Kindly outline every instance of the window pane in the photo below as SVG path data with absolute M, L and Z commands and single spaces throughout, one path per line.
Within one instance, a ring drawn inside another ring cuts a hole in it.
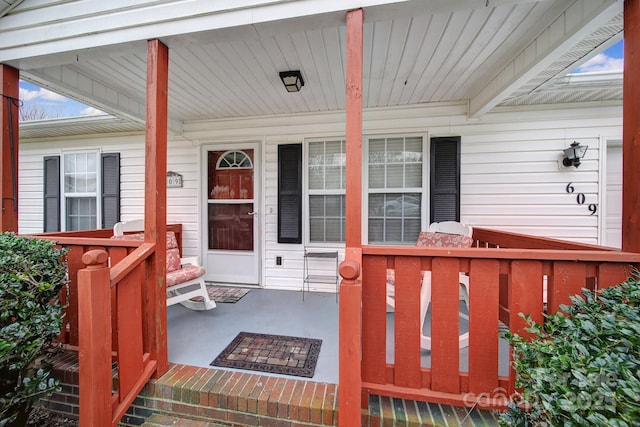
M 407 187 L 420 188 L 422 185 L 422 164 L 407 164 L 405 171 L 405 186 Z
M 310 222 L 310 241 L 315 242 L 339 242 L 344 241 L 344 230 L 345 218 L 344 195 L 336 195 L 334 196 L 310 196 Z
M 370 243 L 378 242 L 382 242 L 385 240 L 383 239 L 384 221 L 381 219 L 371 219 L 370 217 L 368 225 L 368 237 Z
M 344 220 L 339 218 L 334 218 L 330 219 L 327 219 L 326 224 L 326 242 L 340 242 L 344 239 L 342 231 L 343 229 Z
M 370 243 L 404 244 L 414 244 L 420 231 L 421 217 L 421 193 L 389 193 L 385 194 L 369 194 L 369 222 L 368 226 Z
M 404 172 L 403 165 L 389 165 L 387 168 L 387 179 L 386 188 L 404 188 Z
M 325 211 L 327 217 L 340 217 L 344 216 L 343 205 L 344 196 L 326 196 L 325 199 L 326 208 Z
M 70 231 L 77 230 L 96 229 L 97 219 L 96 199 L 92 197 L 68 197 L 66 200 L 66 230 Z
M 254 205 L 252 203 L 238 204 L 210 203 L 208 206 L 208 233 L 209 249 L 216 250 L 225 250 L 248 251 L 253 250 L 253 235 L 254 217 L 248 212 L 253 212 Z
M 311 218 L 310 221 L 310 241 L 321 242 L 325 241 L 324 230 L 325 229 L 324 218 Z
M 322 189 L 324 185 L 324 142 L 313 142 L 309 144 L 309 159 L 308 163 L 309 183 L 309 189 Z

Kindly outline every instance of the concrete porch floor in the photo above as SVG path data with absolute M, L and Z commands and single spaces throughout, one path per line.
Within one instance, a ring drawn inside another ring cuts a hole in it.
M 169 362 L 179 364 L 208 368 L 215 358 L 241 331 L 322 339 L 322 345 L 314 377 L 308 380 L 338 384 L 338 304 L 334 293 L 323 293 L 305 292 L 304 302 L 300 291 L 286 291 L 251 288 L 251 291 L 236 303 L 218 303 L 216 308 L 208 311 L 194 311 L 177 304 L 167 308 Z M 505 340 L 499 339 L 499 375 L 508 375 L 509 347 Z M 387 313 L 387 361 L 392 364 L 394 359 L 393 338 L 393 313 Z M 464 372 L 468 371 L 468 348 L 462 348 L 460 352 L 460 370 Z M 422 350 L 422 366 L 429 367 L 431 356 L 429 351 Z M 462 316 L 460 322 L 462 333 L 467 330 L 467 323 Z M 425 328 L 426 334 L 430 329 L 430 320 L 426 321 Z M 461 311 L 465 312 L 466 308 L 461 301 Z M 266 376 L 278 374 L 259 373 Z
M 119 426 L 144 426 L 179 425 L 197 427 L 210 426 L 269 426 L 292 427 L 337 426 L 338 338 L 338 307 L 334 293 L 306 293 L 304 302 L 300 292 L 253 289 L 236 304 L 219 303 L 215 309 L 204 312 L 192 311 L 180 305 L 169 307 L 167 313 L 170 370 L 163 376 L 148 383 L 122 420 Z M 323 341 L 314 377 L 309 379 L 297 377 L 215 367 L 208 364 L 242 331 L 316 338 Z M 369 410 L 363 410 L 361 426 L 373 427 L 386 426 L 497 426 L 497 412 L 418 402 L 372 395 L 369 400 Z M 79 412 L 77 352 L 69 352 L 57 365 L 58 376 L 64 379 L 63 391 L 42 402 L 48 409 L 77 417 Z M 429 366 L 429 352 L 423 351 L 423 366 Z M 388 334 L 393 326 L 393 313 L 388 313 Z M 394 350 L 390 347 L 386 358 L 391 362 Z
M 167 308 L 169 362 L 186 365 L 209 368 L 211 363 L 239 332 L 249 332 L 293 336 L 320 339 L 322 343 L 313 381 L 337 384 L 338 380 L 338 306 L 334 293 L 306 293 L 303 301 L 301 292 L 251 288 L 251 291 L 236 303 L 218 303 L 216 308 L 206 311 L 193 311 L 178 304 Z M 252 371 L 263 375 L 273 375 Z

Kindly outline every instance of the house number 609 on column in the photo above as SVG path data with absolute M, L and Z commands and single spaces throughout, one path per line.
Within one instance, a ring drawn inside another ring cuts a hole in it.
M 581 193 L 577 193 L 576 197 L 576 201 L 578 205 L 584 205 L 586 201 L 586 197 L 585 194 L 580 192 Z M 588 209 L 590 213 L 590 215 L 593 215 L 597 213 L 597 205 L 592 203 L 588 205 Z M 572 182 L 569 182 L 566 187 L 566 192 L 570 194 L 574 194 L 575 193 L 575 189 Z

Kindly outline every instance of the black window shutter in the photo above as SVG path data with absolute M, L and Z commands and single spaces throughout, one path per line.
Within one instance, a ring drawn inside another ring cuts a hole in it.
M 116 223 L 120 221 L 120 153 L 104 153 L 101 155 L 102 187 L 101 195 L 102 199 L 102 228 L 112 228 Z
M 437 138 L 431 138 L 430 161 L 430 223 L 434 222 L 449 221 L 460 221 L 460 137 L 439 137 Z
M 60 156 L 45 156 L 44 159 L 44 210 L 44 232 L 60 231 L 61 220 L 60 217 Z
M 286 145 L 279 145 L 278 150 L 278 243 L 302 243 L 302 201 L 302 144 L 288 144 Z

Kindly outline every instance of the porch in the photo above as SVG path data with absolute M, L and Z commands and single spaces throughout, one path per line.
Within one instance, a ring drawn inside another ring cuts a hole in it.
M 66 233 L 45 236 L 69 248 L 70 282 L 68 318 L 70 323 L 63 338 L 70 346 L 79 346 L 80 358 L 91 375 L 79 375 L 81 401 L 103 400 L 114 425 L 119 422 L 153 375 L 163 382 L 175 363 L 187 365 L 191 376 L 203 370 L 241 329 L 324 339 L 315 383 L 339 385 L 340 418 L 346 412 L 357 420 L 375 397 L 486 409 L 501 409 L 514 391 L 515 374 L 506 368 L 509 357 L 499 338 L 499 328 L 509 327 L 512 332 L 524 333 L 525 324 L 518 313 L 530 313 L 533 319 L 542 322 L 542 312 L 553 312 L 583 288 L 601 289 L 621 283 L 640 262 L 640 255 L 594 246 L 476 228 L 473 248 L 363 247 L 360 266 L 350 259 L 340 265 L 342 280 L 338 305 L 332 294 L 311 294 L 303 303 L 301 293 L 254 289 L 238 303 L 201 313 L 178 306 L 163 308 L 159 315 L 166 313 L 167 336 L 160 344 L 168 342 L 168 366 L 160 372 L 148 321 L 144 319 L 153 282 L 150 266 L 155 243 L 108 239 L 109 230 Z M 431 351 L 426 353 L 420 346 L 420 305 L 421 271 L 432 272 Z M 386 269 L 396 269 L 395 314 L 386 313 Z M 460 272 L 469 278 L 468 325 L 460 316 L 459 278 Z M 458 334 L 469 331 L 469 346 L 459 349 Z M 112 376 L 112 361 L 116 361 L 117 372 Z M 180 225 L 167 226 L 180 234 Z M 111 259 L 111 273 L 106 266 L 107 257 Z M 100 348 L 112 348 L 113 357 Z M 116 392 L 110 391 L 115 377 Z M 155 298 L 163 302 L 161 290 Z
M 265 425 L 294 426 L 330 426 L 338 424 L 338 335 L 338 306 L 332 293 L 307 293 L 303 302 L 300 292 L 254 289 L 236 303 L 219 303 L 214 310 L 195 312 L 180 305 L 167 307 L 169 369 L 163 376 L 148 382 L 118 424 L 122 426 L 144 425 L 148 426 L 167 425 L 178 422 L 188 426 Z M 323 341 L 314 378 L 305 378 L 215 367 L 208 365 L 240 330 L 319 338 Z M 399 426 L 436 425 L 441 426 L 496 426 L 498 412 L 375 395 L 368 397 L 368 408 L 362 411 L 362 426 L 394 425 Z M 58 364 L 58 376 L 65 381 L 64 391 L 46 400 L 45 406 L 55 411 L 78 416 L 78 352 L 70 351 Z M 428 363 L 428 352 L 423 351 L 423 363 Z M 392 333 L 393 323 L 389 321 L 388 334 Z M 388 357 L 393 357 L 393 349 L 389 347 Z M 389 313 L 386 318 L 393 319 L 393 314 Z

